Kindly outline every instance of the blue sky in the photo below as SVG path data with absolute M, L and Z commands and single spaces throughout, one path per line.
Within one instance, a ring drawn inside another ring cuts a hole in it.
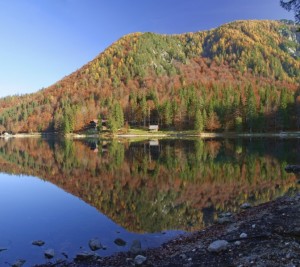
M 213 1 L 203 0 L 0 0 L 0 97 L 8 95 L 31 93 L 50 85 L 79 68 L 92 59 L 112 43 L 124 35 L 133 32 L 179 33 L 196 31 L 214 28 L 224 23 L 242 19 L 279 19 L 284 18 L 293 19 L 293 14 L 286 11 L 280 7 L 279 0 L 217 0 Z

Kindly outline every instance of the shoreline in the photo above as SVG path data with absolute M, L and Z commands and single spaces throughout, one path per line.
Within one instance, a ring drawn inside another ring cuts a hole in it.
M 272 201 L 254 207 L 250 207 L 246 210 L 241 210 L 236 214 L 224 213 L 226 214 L 220 214 L 218 222 L 203 230 L 180 236 L 168 242 L 157 248 L 142 250 L 137 253 L 129 252 L 115 254 L 108 257 L 92 256 L 87 260 L 80 260 L 76 259 L 71 262 L 64 261 L 40 265 L 36 265 L 36 267 L 66 266 L 70 267 L 97 266 L 107 267 L 122 266 L 154 266 L 159 267 L 184 266 L 188 267 L 203 266 L 299 266 L 300 262 L 300 194 L 293 197 L 284 196 Z M 136 259 L 137 255 L 141 255 L 140 259 L 144 259 L 143 264 L 137 264 Z M 214 247 L 215 240 L 224 245 Z
M 153 138 L 157 139 L 166 138 L 199 138 L 203 139 L 212 138 L 280 138 L 284 139 L 289 138 L 300 138 L 300 132 L 282 132 L 260 133 L 246 133 L 224 132 L 220 133 L 214 132 L 206 132 L 196 133 L 188 131 L 171 131 L 169 132 L 161 132 L 151 133 L 147 132 L 143 133 L 132 133 L 110 134 L 107 133 L 103 134 L 79 134 L 73 133 L 65 135 L 62 135 L 58 133 L 22 133 L 1 135 L 0 134 L 0 138 L 6 139 L 15 138 L 23 138 L 34 137 L 34 138 L 41 137 L 55 137 L 77 139 L 93 138 L 104 139 L 123 139 L 139 138 L 146 139 Z

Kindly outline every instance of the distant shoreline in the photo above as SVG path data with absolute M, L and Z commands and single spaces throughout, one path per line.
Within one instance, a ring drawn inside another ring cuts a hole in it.
M 300 138 L 300 132 L 296 132 L 274 133 L 213 133 L 205 132 L 197 134 L 195 133 L 191 133 L 177 132 L 179 133 L 161 134 L 144 134 L 140 135 L 136 134 L 120 134 L 116 136 L 119 137 L 126 138 L 137 137 L 190 137 L 211 138 L 229 138 L 248 137 L 274 137 L 289 138 L 293 137 L 294 138 Z
M 275 137 L 284 138 L 300 138 L 300 132 L 294 132 L 260 133 L 246 133 L 248 132 L 240 133 L 231 132 L 223 133 L 225 132 L 220 133 L 212 132 L 214 133 L 207 132 L 197 133 L 193 131 L 164 131 L 152 133 L 144 131 L 144 132 L 141 131 L 137 133 L 133 132 L 117 134 L 103 133 L 105 134 L 89 134 L 83 133 L 81 134 L 73 133 L 65 135 L 62 135 L 58 133 L 24 133 L 10 134 L 0 135 L 0 138 L 8 139 L 9 138 L 17 138 L 40 137 L 50 137 L 52 136 L 59 137 L 76 139 L 87 138 L 97 138 L 101 139 L 103 138 L 107 139 L 124 138 L 128 139 L 133 138 L 158 138 L 156 139 L 165 138 L 182 138 L 197 137 L 205 139 L 208 138 L 257 138 L 271 138 Z

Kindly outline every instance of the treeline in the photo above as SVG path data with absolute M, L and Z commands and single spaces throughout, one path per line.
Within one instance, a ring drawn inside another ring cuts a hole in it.
M 125 105 L 112 97 L 104 99 L 98 99 L 91 95 L 88 101 L 75 104 L 70 97 L 63 98 L 54 112 L 53 120 L 47 121 L 45 116 L 39 117 L 40 123 L 35 129 L 32 114 L 36 114 L 37 103 L 33 102 L 21 105 L 15 109 L 11 109 L 3 113 L 0 119 L 0 123 L 4 129 L 15 132 L 20 132 L 18 126 L 24 125 L 23 131 L 52 131 L 65 133 L 76 132 L 84 130 L 92 119 L 98 119 L 100 126 L 97 130 L 101 131 L 102 121 L 107 121 L 106 125 L 111 132 L 115 132 L 124 127 L 146 127 L 151 124 L 157 124 L 163 129 L 171 129 L 184 130 L 193 129 L 200 132 L 205 131 L 265 132 L 273 131 L 300 130 L 300 90 L 293 90 L 266 84 L 262 86 L 250 83 L 242 85 L 237 85 L 212 83 L 211 85 L 198 84 L 177 88 L 166 89 L 163 99 L 156 89 L 145 91 L 131 91 Z M 51 103 L 46 103 L 42 106 L 43 110 L 51 110 Z
M 298 96 L 297 87 L 300 81 L 300 36 L 292 25 L 273 21 L 239 21 L 224 25 L 214 30 L 176 35 L 161 35 L 150 33 L 136 33 L 125 36 L 113 44 L 93 60 L 75 72 L 53 85 L 34 94 L 10 97 L 0 99 L 0 131 L 24 132 L 53 131 L 64 133 L 82 131 L 91 120 L 98 119 L 110 120 L 109 127 L 113 132 L 123 126 L 138 125 L 145 126 L 148 122 L 158 123 L 164 128 L 190 129 L 205 130 L 272 131 L 280 129 L 298 129 L 298 123 L 295 114 Z M 255 99 L 247 100 L 248 96 L 252 98 L 252 90 Z M 282 94 L 284 104 L 280 104 Z
M 126 119 L 130 124 L 145 125 L 156 123 L 166 128 L 172 127 L 178 129 L 194 129 L 198 131 L 212 131 L 261 132 L 285 130 L 294 130 L 299 129 L 300 103 L 300 91 L 295 92 L 282 88 L 274 88 L 274 86 L 256 87 L 251 84 L 234 87 L 230 85 L 219 86 L 214 84 L 209 89 L 202 85 L 197 85 L 180 88 L 177 92 L 173 91 L 166 100 L 160 102 L 157 93 L 153 90 L 147 94 L 143 93 L 137 94 L 131 93 L 129 97 L 129 102 L 127 108 Z

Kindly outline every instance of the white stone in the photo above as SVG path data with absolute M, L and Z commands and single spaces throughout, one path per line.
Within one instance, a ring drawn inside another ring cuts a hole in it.
M 249 236 L 245 233 L 241 233 L 240 236 L 240 238 L 247 238 Z
M 250 203 L 244 203 L 239 207 L 242 209 L 248 209 L 252 207 Z
M 235 243 L 234 244 L 238 246 L 242 244 L 241 243 L 240 241 L 235 241 Z
M 137 255 L 134 260 L 135 265 L 142 265 L 147 259 L 147 258 L 141 255 Z
M 227 249 L 228 245 L 228 242 L 225 240 L 217 240 L 213 242 L 209 245 L 208 250 L 210 252 L 219 252 Z

